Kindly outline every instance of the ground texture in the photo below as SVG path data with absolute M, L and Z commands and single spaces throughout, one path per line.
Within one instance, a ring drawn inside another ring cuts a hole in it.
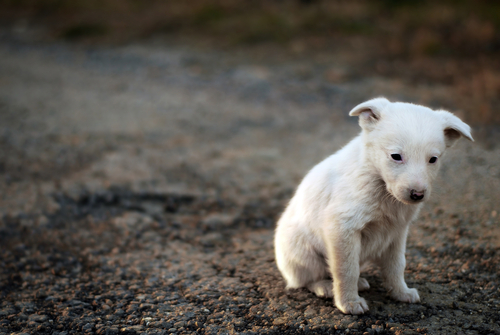
M 443 104 L 463 116 L 466 112 L 453 103 L 453 93 L 445 85 L 413 84 L 399 80 L 359 75 L 360 71 L 349 67 L 349 55 L 338 53 L 295 58 L 267 49 L 220 51 L 174 43 L 152 41 L 113 48 L 34 43 L 5 34 L 0 49 L 0 334 L 298 334 L 500 334 L 500 227 L 500 149 L 494 136 L 472 143 L 461 142 L 447 154 L 434 193 L 411 230 L 407 250 L 407 283 L 419 290 L 422 302 L 410 305 L 389 300 L 375 268 L 366 273 L 372 289 L 362 295 L 369 302 L 370 312 L 362 316 L 343 315 L 331 302 L 303 290 L 286 291 L 273 257 L 273 230 L 278 216 L 307 170 L 350 140 L 359 130 L 356 120 L 347 117 L 348 110 L 358 103 L 378 95 L 439 107 Z

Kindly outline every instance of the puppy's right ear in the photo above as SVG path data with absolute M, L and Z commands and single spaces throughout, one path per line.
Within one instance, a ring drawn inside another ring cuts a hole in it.
M 466 138 L 471 141 L 474 141 L 471 134 L 471 130 L 470 126 L 463 122 L 458 117 L 447 111 L 441 110 L 435 111 L 440 115 L 444 122 L 444 126 L 445 143 L 447 147 L 452 147 L 458 139 L 462 136 Z
M 369 130 L 376 124 L 381 117 L 381 111 L 391 102 L 385 98 L 381 97 L 382 98 L 376 98 L 365 102 L 358 105 L 351 110 L 349 114 L 351 116 L 359 116 L 359 121 L 360 127 L 364 129 Z

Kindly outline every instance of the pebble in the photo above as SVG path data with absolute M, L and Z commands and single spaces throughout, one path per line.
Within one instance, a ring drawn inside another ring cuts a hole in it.
M 317 311 L 314 309 L 307 309 L 304 313 L 304 317 L 309 318 L 313 317 L 317 315 Z
M 358 329 L 362 327 L 364 325 L 360 322 L 354 322 L 350 324 L 347 327 L 347 328 L 352 329 Z
M 32 314 L 34 315 L 30 315 L 29 318 L 30 321 L 34 321 L 40 323 L 44 322 L 49 319 L 48 318 L 46 315 L 42 315 Z
M 115 310 L 114 314 L 119 316 L 125 314 L 125 310 L 124 312 L 122 309 L 119 309 Z
M 282 325 L 287 323 L 288 321 L 288 319 L 284 317 L 278 317 L 273 320 L 273 324 L 276 325 Z

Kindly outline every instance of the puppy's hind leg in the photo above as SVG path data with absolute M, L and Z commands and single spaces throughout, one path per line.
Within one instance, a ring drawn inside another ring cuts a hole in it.
M 358 292 L 367 290 L 371 287 L 370 286 L 368 282 L 365 278 L 361 277 L 359 277 L 358 282 Z
M 318 296 L 320 297 L 331 298 L 333 297 L 333 281 L 330 279 L 324 279 L 326 280 L 322 280 L 308 284 L 307 287 L 310 291 L 314 293 Z
M 278 247 L 276 255 L 278 267 L 287 283 L 287 289 L 291 289 L 305 287 L 319 296 L 331 297 L 333 287 L 331 279 L 327 280 L 330 276 L 328 270 L 327 265 L 324 259 L 310 248 L 305 248 L 301 250 L 293 249 L 282 250 Z
M 286 266 L 281 266 L 280 269 L 287 282 L 287 288 L 291 289 L 294 288 L 306 287 L 319 296 L 332 296 L 333 285 L 328 272 L 326 263 L 316 253 L 309 253 L 305 252 L 300 258 L 296 258 L 292 260 L 289 259 Z
M 309 274 L 309 278 L 307 280 L 306 288 L 318 296 L 318 297 L 331 298 L 333 297 L 333 282 L 330 275 L 328 271 L 328 267 L 326 262 L 325 257 L 317 253 L 313 253 L 315 254 L 310 255 L 310 261 L 308 265 Z
M 333 297 L 333 283 L 332 279 L 321 280 L 307 285 L 307 288 L 318 296 L 323 297 L 329 298 Z M 365 278 L 360 277 L 358 280 L 358 292 L 367 290 L 371 287 L 368 282 Z
M 321 281 L 330 277 L 327 264 L 324 256 L 319 253 L 315 247 L 314 243 L 311 243 L 311 238 L 299 229 L 302 225 L 292 221 L 287 221 L 286 212 L 280 221 L 279 220 L 275 238 L 275 253 L 277 266 L 287 283 L 287 289 L 291 289 L 304 287 L 308 287 L 309 284 Z M 311 291 L 325 294 L 329 294 L 327 290 L 320 291 L 318 286 L 317 290 L 311 288 Z

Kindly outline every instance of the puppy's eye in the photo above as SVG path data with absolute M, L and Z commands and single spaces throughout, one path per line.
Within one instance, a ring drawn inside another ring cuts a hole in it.
M 430 158 L 429 163 L 433 164 L 434 163 L 437 161 L 437 157 L 433 156 L 435 157 L 432 157 Z
M 391 158 L 396 161 L 402 161 L 402 156 L 399 154 L 391 154 Z

